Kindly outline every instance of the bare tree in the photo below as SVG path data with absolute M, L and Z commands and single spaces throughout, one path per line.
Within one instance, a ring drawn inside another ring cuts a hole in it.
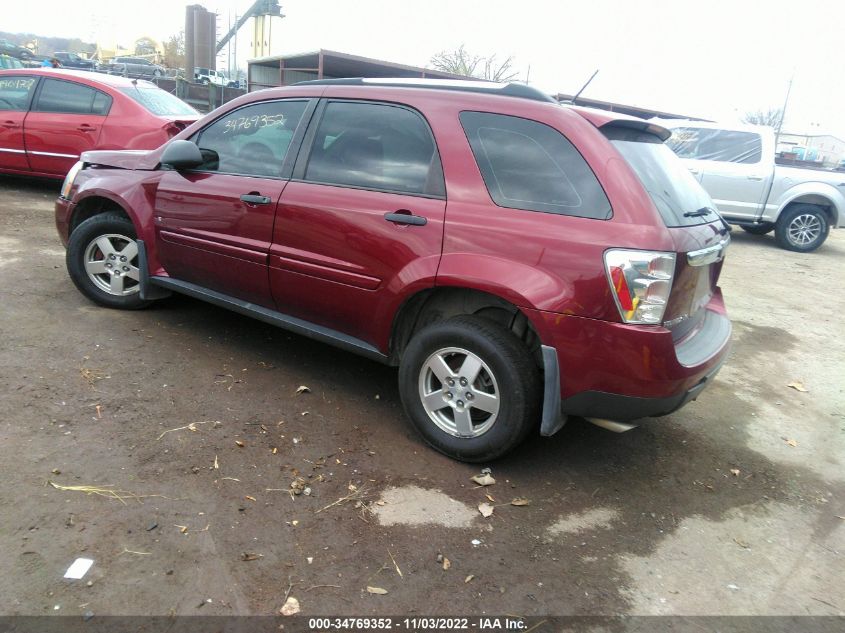
M 163 58 L 164 65 L 169 68 L 185 68 L 185 50 L 184 31 L 180 32 L 169 37 L 163 44 L 164 53 Z
M 775 129 L 779 129 L 783 116 L 783 110 L 780 108 L 769 108 L 766 110 L 747 111 L 742 120 L 746 123 L 757 125 L 769 126 Z
M 154 55 L 157 51 L 157 45 L 155 41 L 148 37 L 142 37 L 135 42 L 135 55 Z
M 498 61 L 496 55 L 484 56 L 475 55 L 467 51 L 462 44 L 458 49 L 451 51 L 442 51 L 431 58 L 430 63 L 433 68 L 444 72 L 500 82 L 507 82 L 516 79 L 519 74 L 513 70 L 513 57 L 508 57 L 503 62 Z

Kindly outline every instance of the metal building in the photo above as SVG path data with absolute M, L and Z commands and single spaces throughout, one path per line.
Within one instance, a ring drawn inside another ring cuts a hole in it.
M 317 51 L 299 54 L 265 57 L 248 61 L 248 90 L 251 91 L 291 84 L 307 80 L 337 78 L 366 77 L 392 77 L 455 79 L 476 79 L 435 70 L 411 66 L 328 50 L 322 49 Z

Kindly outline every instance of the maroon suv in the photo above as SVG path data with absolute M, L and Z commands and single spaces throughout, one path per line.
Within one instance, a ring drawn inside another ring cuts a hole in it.
M 159 149 L 147 152 L 86 152 L 68 176 L 56 205 L 57 228 L 67 247 L 67 268 L 78 289 L 96 303 L 115 308 L 141 308 L 175 290 L 398 367 L 399 389 L 409 419 L 429 444 L 456 459 L 485 462 L 514 448 L 532 429 L 551 436 L 570 415 L 621 422 L 667 414 L 699 395 L 726 358 L 731 330 L 717 283 L 729 235 L 710 198 L 663 143 L 670 133 L 647 122 L 610 113 L 562 106 L 528 86 L 395 80 L 339 80 L 312 82 L 244 95 L 197 121 Z

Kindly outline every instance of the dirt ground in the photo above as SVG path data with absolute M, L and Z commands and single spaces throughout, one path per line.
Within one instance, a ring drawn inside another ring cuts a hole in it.
M 735 330 L 732 357 L 711 388 L 684 410 L 621 435 L 574 418 L 554 438 L 533 437 L 512 456 L 490 465 L 497 484 L 483 490 L 469 481 L 480 469 L 451 461 L 427 448 L 403 420 L 394 370 L 188 298 L 176 297 L 145 311 L 121 312 L 95 307 L 69 282 L 52 215 L 59 185 L 0 178 L 0 474 L 0 614 L 276 614 L 288 595 L 298 598 L 303 614 L 845 614 L 845 361 L 845 230 L 836 231 L 816 254 L 800 255 L 777 249 L 772 238 L 735 233 L 721 282 Z M 79 556 L 95 560 L 83 580 L 62 579 L 67 567 Z M 118 499 L 48 485 L 110 488 Z M 311 495 L 288 492 L 298 476 Z M 483 501 L 495 506 L 489 519 L 476 510 Z M 509 505 L 514 497 L 531 500 L 528 506 Z

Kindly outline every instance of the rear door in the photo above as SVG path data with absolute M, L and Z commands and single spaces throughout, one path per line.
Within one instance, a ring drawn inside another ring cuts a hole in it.
M 228 112 L 199 132 L 194 138 L 206 159 L 205 164 L 196 170 L 165 173 L 161 178 L 155 199 L 157 244 L 159 259 L 171 277 L 193 283 L 238 299 L 267 307 L 273 306 L 268 283 L 267 262 L 277 204 L 292 167 L 292 161 L 286 161 L 291 144 L 298 144 L 295 136 L 310 102 L 302 99 L 259 102 Z
M 3 75 L 0 79 L 0 169 L 26 171 L 30 169 L 24 142 L 24 123 L 30 103 L 38 81 L 37 77 L 16 75 Z
M 95 148 L 112 103 L 112 98 L 106 93 L 86 85 L 62 79 L 44 78 L 36 93 L 31 110 L 25 121 L 24 134 L 31 170 L 63 177 L 78 158 L 81 153 Z
M 270 255 L 270 279 L 272 294 L 280 311 L 378 345 L 384 342 L 383 320 L 393 313 L 395 302 L 411 281 L 424 277 L 434 278 L 441 253 L 445 204 L 445 189 L 439 155 L 429 125 L 417 110 L 394 104 L 359 101 L 329 100 L 322 102 L 296 165 L 293 179 L 281 196 Z

